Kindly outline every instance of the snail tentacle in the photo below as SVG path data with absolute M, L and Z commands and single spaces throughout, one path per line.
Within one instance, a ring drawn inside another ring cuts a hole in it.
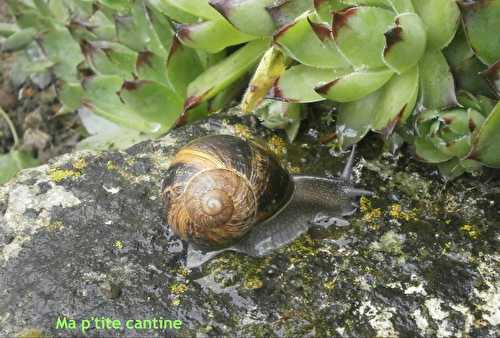
M 341 175 L 340 178 L 346 180 L 344 181 L 350 182 L 352 177 L 352 173 L 353 169 L 355 152 L 356 148 L 356 144 L 353 144 L 352 147 L 350 155 Z

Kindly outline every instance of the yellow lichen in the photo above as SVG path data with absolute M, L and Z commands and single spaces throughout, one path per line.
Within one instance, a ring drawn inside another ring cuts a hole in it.
M 470 238 L 473 239 L 478 239 L 480 235 L 480 229 L 476 225 L 470 224 L 463 224 L 460 229 Z
M 283 157 L 286 153 L 287 152 L 286 143 L 282 138 L 276 135 L 273 135 L 267 142 L 268 148 L 275 154 L 279 157 Z
M 88 164 L 87 165 L 86 159 L 82 158 L 78 160 L 77 160 L 72 163 L 73 168 L 79 171 L 81 171 L 86 168 Z
M 376 208 L 369 211 L 364 214 L 363 219 L 364 220 L 368 222 L 372 222 L 379 219 L 382 216 L 382 212 L 380 208 Z
M 35 329 L 29 328 L 31 329 L 24 329 L 16 334 L 15 336 L 18 338 L 48 338 L 49 336 L 45 334 L 40 330 L 39 329 Z
M 299 239 L 293 242 L 286 250 L 288 254 L 289 258 L 292 263 L 297 263 L 304 260 L 309 256 L 314 256 L 317 254 L 317 250 L 315 247 L 315 243 L 313 239 L 308 235 L 304 235 Z
M 399 204 L 392 204 L 389 208 L 389 214 L 392 218 L 397 219 L 401 219 L 407 221 L 416 220 L 416 215 L 415 211 L 403 211 L 401 205 Z
M 180 266 L 177 270 L 177 274 L 181 275 L 183 277 L 187 277 L 189 274 L 189 269 L 183 266 Z
M 323 287 L 328 290 L 333 290 L 335 288 L 336 280 L 331 280 L 333 281 L 328 281 L 324 283 L 323 282 Z
M 176 297 L 171 300 L 171 304 L 174 306 L 177 306 L 181 304 L 181 301 L 179 297 Z
M 365 213 L 372 209 L 372 205 L 370 200 L 367 197 L 363 196 L 360 199 L 360 211 L 363 213 Z
M 116 170 L 117 168 L 117 167 L 114 163 L 113 161 L 109 160 L 106 165 L 106 168 L 110 171 Z
M 58 231 L 64 228 L 64 226 L 63 222 L 59 221 L 55 221 L 57 222 L 50 223 L 47 227 L 48 230 L 52 232 Z
M 174 294 L 179 295 L 184 293 L 188 290 L 188 286 L 186 284 L 180 283 L 172 283 L 174 284 L 170 285 L 170 290 L 172 294 Z
M 245 280 L 244 287 L 247 289 L 259 289 L 263 287 L 263 283 L 261 279 L 254 275 L 255 276 L 250 276 Z
M 124 248 L 124 244 L 121 240 L 117 240 L 113 243 L 113 247 L 115 247 L 115 248 L 120 250 Z
M 242 138 L 247 139 L 252 139 L 252 134 L 249 128 L 246 126 L 242 124 L 235 124 L 234 127 L 234 131 L 236 135 Z
M 59 169 L 53 169 L 49 171 L 49 175 L 50 179 L 56 183 L 60 182 L 69 178 L 73 178 L 80 177 L 81 173 L 77 171 L 73 170 Z
M 296 166 L 294 166 L 290 163 L 287 164 L 287 169 L 290 174 L 298 174 L 302 172 L 302 169 L 300 167 Z

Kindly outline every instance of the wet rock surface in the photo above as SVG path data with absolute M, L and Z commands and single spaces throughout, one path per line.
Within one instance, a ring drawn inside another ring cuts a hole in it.
M 160 140 L 140 143 L 123 152 L 82 152 L 65 155 L 46 165 L 21 172 L 15 179 L 0 188 L 0 336 L 22 335 L 31 332 L 40 335 L 83 336 L 81 329 L 56 329 L 57 318 L 74 319 L 79 325 L 84 318 L 104 317 L 121 321 L 123 328 L 107 330 L 89 326 L 86 336 L 204 336 L 208 335 L 313 337 L 392 336 L 454 336 L 495 337 L 500 334 L 500 258 L 498 254 L 500 219 L 500 178 L 493 175 L 461 179 L 447 184 L 404 156 L 397 158 L 375 155 L 368 141 L 360 150 L 365 159 L 356 164 L 356 183 L 375 192 L 376 196 L 362 199 L 349 227 L 315 229 L 267 257 L 257 259 L 234 253 L 225 253 L 197 270 L 187 270 L 185 266 L 186 246 L 172 235 L 164 223 L 160 195 L 161 176 L 175 150 L 193 138 L 213 133 L 225 133 L 248 137 L 258 135 L 278 154 L 289 171 L 336 176 L 341 171 L 345 157 L 335 158 L 307 131 L 293 146 L 287 145 L 283 137 L 272 134 L 249 119 L 220 117 L 175 130 Z M 182 328 L 175 330 L 124 328 L 126 320 L 154 319 L 182 320 Z

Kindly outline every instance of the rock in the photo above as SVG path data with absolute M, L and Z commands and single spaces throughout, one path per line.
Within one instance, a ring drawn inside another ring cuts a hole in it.
M 142 336 L 147 335 L 198 336 L 215 335 L 238 336 L 313 336 L 328 337 L 377 336 L 381 337 L 404 336 L 467 336 L 496 337 L 500 332 L 500 258 L 498 254 L 500 181 L 497 177 L 484 184 L 466 178 L 445 186 L 410 162 L 403 166 L 383 157 L 368 161 L 360 161 L 356 167 L 356 180 L 378 193 L 377 197 L 361 200 L 360 210 L 351 220 L 351 226 L 325 230 L 320 234 L 307 234 L 268 257 L 257 259 L 234 253 L 225 253 L 198 270 L 186 270 L 185 265 L 186 245 L 173 236 L 164 222 L 160 192 L 162 174 L 175 150 L 193 138 L 212 133 L 228 133 L 243 136 L 258 135 L 272 144 L 289 168 L 313 174 L 338 173 L 344 160 L 331 157 L 327 149 L 314 141 L 299 138 L 296 146 L 285 145 L 281 138 L 258 126 L 249 118 L 219 117 L 174 130 L 159 140 L 140 143 L 123 152 L 81 152 L 65 155 L 44 166 L 23 171 L 13 180 L 0 188 L 0 336 L 24 335 L 28 332 L 37 332 L 38 336 Z M 312 141 L 309 150 L 299 144 Z

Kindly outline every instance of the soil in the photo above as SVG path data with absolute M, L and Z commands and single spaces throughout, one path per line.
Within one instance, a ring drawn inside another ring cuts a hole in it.
M 56 115 L 60 107 L 57 97 L 57 85 L 54 81 L 45 88 L 41 89 L 29 80 L 17 87 L 11 82 L 11 70 L 16 61 L 17 53 L 0 53 L 0 106 L 4 109 L 14 125 L 21 141 L 18 147 L 23 150 L 29 151 L 44 164 L 51 158 L 72 151 L 77 143 L 84 137 L 85 133 L 77 114 Z M 14 138 L 5 121 L 0 118 L 0 154 L 9 152 L 14 144 Z M 0 22 L 13 22 L 5 3 L 0 2 Z

